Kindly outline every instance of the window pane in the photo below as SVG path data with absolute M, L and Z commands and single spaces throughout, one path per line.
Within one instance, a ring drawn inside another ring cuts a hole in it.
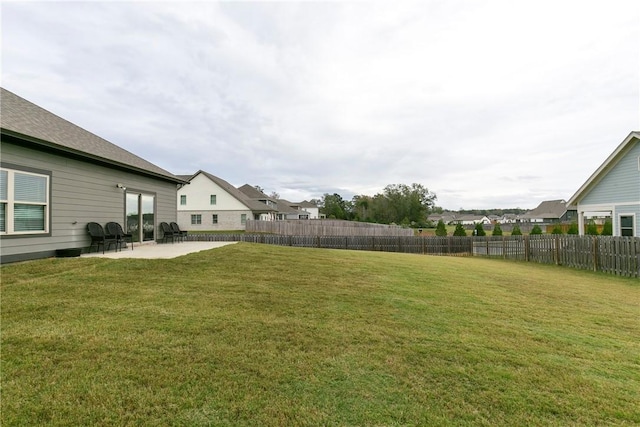
M 14 229 L 16 232 L 21 231 L 45 231 L 45 226 L 44 222 L 45 214 L 45 206 L 34 205 L 14 204 Z
M 181 195 L 180 198 L 180 204 L 182 205 L 186 205 L 187 196 L 185 195 Z
M 6 208 L 7 204 L 5 203 L 0 203 L 0 232 L 6 232 Z
M 8 196 L 8 171 L 4 170 L 3 170 L 1 171 L 0 172 L 0 200 L 7 200 Z
M 16 201 L 40 202 L 44 203 L 47 201 L 46 192 L 46 177 L 24 174 L 15 172 L 14 177 L 15 182 L 14 185 L 14 197 Z
M 632 228 L 633 226 L 633 217 L 631 216 L 621 216 L 620 219 L 621 227 L 626 228 Z
M 216 205 L 216 199 L 217 199 L 216 195 L 210 195 L 210 204 L 212 205 Z

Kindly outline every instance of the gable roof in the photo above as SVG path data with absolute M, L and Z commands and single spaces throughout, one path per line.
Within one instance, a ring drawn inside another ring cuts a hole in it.
M 238 189 L 251 199 L 270 200 L 274 202 L 276 201 L 254 187 L 248 184 L 244 184 L 244 185 L 238 188 Z
M 109 165 L 178 183 L 185 183 L 182 179 L 128 151 L 36 105 L 3 88 L 0 88 L 0 128 L 3 135 L 11 136 L 28 142 L 43 149 L 75 156 L 88 160 Z
M 560 218 L 566 213 L 568 205 L 565 200 L 560 199 L 558 200 L 544 201 L 540 203 L 537 207 L 520 216 L 523 218 Z
M 631 132 L 613 152 L 587 180 L 568 201 L 568 205 L 577 205 L 581 199 L 585 197 L 599 182 L 624 156 L 640 139 L 640 132 L 636 131 Z
M 199 170 L 187 180 L 190 181 L 199 174 L 202 174 L 220 187 L 233 197 L 235 198 L 246 206 L 251 210 L 257 212 L 274 211 L 277 210 L 261 202 L 249 199 L 244 193 L 223 179 L 202 170 Z

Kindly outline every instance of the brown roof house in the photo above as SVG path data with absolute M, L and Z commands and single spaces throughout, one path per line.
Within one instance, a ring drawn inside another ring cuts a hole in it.
M 132 234 L 134 242 L 153 241 L 157 238 L 158 223 L 176 221 L 176 190 L 185 181 L 163 169 L 72 123 L 20 97 L 4 88 L 0 88 L 0 114 L 1 154 L 0 175 L 0 233 L 1 249 L 0 262 L 4 263 L 55 256 L 65 249 L 88 249 L 90 241 L 86 228 L 88 222 L 97 222 L 104 226 L 108 221 L 118 222 Z

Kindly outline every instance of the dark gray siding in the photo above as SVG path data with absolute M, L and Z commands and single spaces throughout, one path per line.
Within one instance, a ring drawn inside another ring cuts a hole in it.
M 125 224 L 125 196 L 123 191 L 115 186 L 120 182 L 130 189 L 136 189 L 156 195 L 156 225 L 162 221 L 176 221 L 176 183 L 129 172 L 110 168 L 55 154 L 47 153 L 3 141 L 0 152 L 2 163 L 47 171 L 51 172 L 51 236 L 11 236 L 5 235 L 1 236 L 2 262 L 9 262 L 18 260 L 53 256 L 56 249 L 87 247 L 90 242 L 85 228 L 88 222 L 94 221 L 103 225 L 110 220 Z

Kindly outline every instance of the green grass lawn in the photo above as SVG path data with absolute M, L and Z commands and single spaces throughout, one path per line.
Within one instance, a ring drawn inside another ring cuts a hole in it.
M 240 243 L 171 260 L 51 259 L 3 266 L 1 296 L 2 426 L 69 425 L 286 426 L 503 425 L 640 425 L 640 281 L 558 267 L 483 259 L 295 248 Z

